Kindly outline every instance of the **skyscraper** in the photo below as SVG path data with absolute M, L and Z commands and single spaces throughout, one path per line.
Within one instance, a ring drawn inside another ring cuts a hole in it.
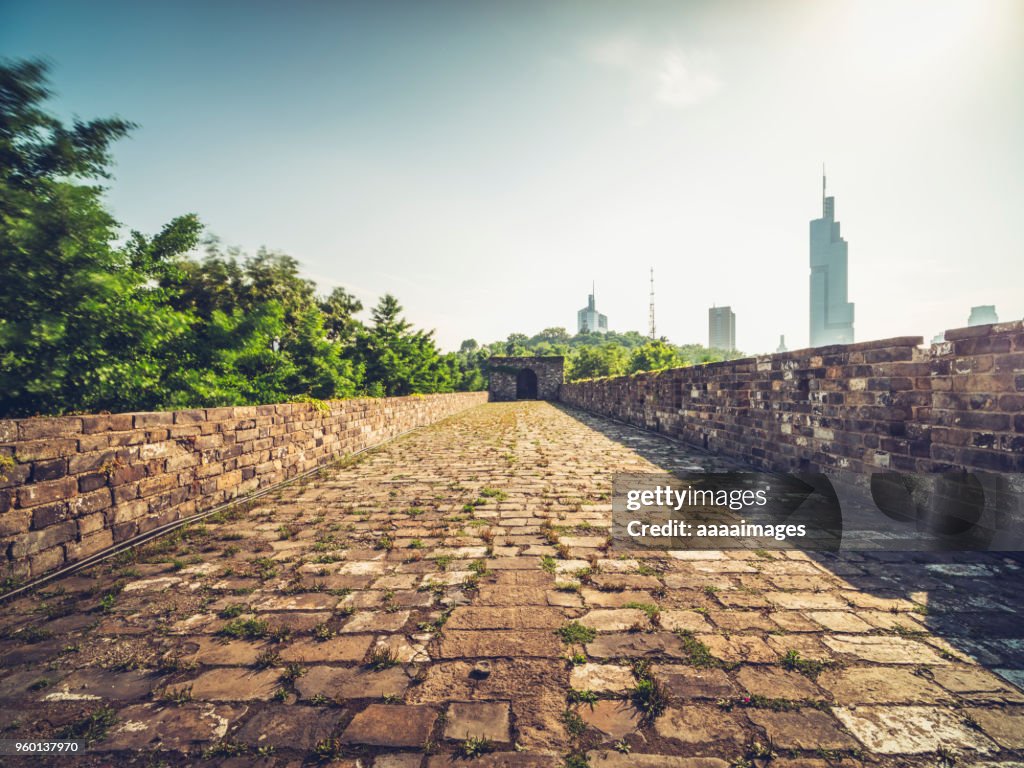
M 598 312 L 596 308 L 595 295 L 596 291 L 592 287 L 592 292 L 588 298 L 588 307 L 579 310 L 577 314 L 578 324 L 578 332 L 581 333 L 593 332 L 606 333 L 608 328 L 607 316 Z
M 848 244 L 840 235 L 840 224 L 835 219 L 835 209 L 834 198 L 826 196 L 826 180 L 823 172 L 823 207 L 822 218 L 810 221 L 810 343 L 811 347 L 835 344 L 854 343 L 854 304 L 848 301 L 847 279 L 848 275 Z
M 729 351 L 735 350 L 735 315 L 729 306 L 723 307 L 713 307 L 709 309 L 709 348 L 721 349 Z

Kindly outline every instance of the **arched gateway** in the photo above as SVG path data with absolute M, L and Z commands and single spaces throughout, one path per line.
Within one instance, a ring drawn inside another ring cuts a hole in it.
M 564 375 L 564 358 L 560 356 L 542 356 L 540 357 L 493 357 L 488 360 L 489 382 L 489 393 L 491 401 L 503 401 L 533 399 L 548 400 L 557 400 Z

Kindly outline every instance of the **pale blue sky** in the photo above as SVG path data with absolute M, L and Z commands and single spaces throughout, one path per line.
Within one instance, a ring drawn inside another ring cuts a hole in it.
M 1003 320 L 1024 317 L 1024 250 L 1021 229 L 1024 183 L 1024 4 L 1015 0 L 796 2 L 276 2 L 0 2 L 0 49 L 6 57 L 41 56 L 52 61 L 57 110 L 86 117 L 118 115 L 141 124 L 132 138 L 121 143 L 108 199 L 120 221 L 150 233 L 176 214 L 195 211 L 222 240 L 253 250 L 261 244 L 293 254 L 324 288 L 343 284 L 370 305 L 384 291 L 398 295 L 413 322 L 436 330 L 445 349 L 470 336 L 485 342 L 554 325 L 575 330 L 575 314 L 596 279 L 599 306 L 615 330 L 647 330 L 648 267 L 656 270 L 658 331 L 677 342 L 707 341 L 707 306 L 730 303 L 737 315 L 737 345 L 749 352 L 773 350 L 783 332 L 791 349 L 807 342 L 808 220 L 820 215 L 820 166 L 824 160 L 850 254 L 850 297 L 856 304 L 858 340 L 938 331 L 965 324 L 971 304 L 994 303 Z

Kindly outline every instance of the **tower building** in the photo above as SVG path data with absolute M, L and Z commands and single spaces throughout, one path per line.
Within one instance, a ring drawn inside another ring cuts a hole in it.
M 810 221 L 810 345 L 814 347 L 836 344 L 854 343 L 854 304 L 848 301 L 848 243 L 840 236 L 840 224 L 835 219 L 835 199 L 826 195 L 826 178 L 823 170 L 822 218 Z
M 607 316 L 598 312 L 596 308 L 595 296 L 596 292 L 592 286 L 592 291 L 588 298 L 588 306 L 579 310 L 577 314 L 578 328 L 578 333 L 586 333 L 593 332 L 606 333 L 608 330 L 608 325 Z
M 723 307 L 713 307 L 709 309 L 709 348 L 735 351 L 735 315 L 729 306 Z

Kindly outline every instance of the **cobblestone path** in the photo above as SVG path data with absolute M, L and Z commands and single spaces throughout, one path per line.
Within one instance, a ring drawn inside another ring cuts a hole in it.
M 78 738 L 90 741 L 87 754 L 74 758 L 5 758 L 13 765 L 329 765 L 346 768 L 613 766 L 719 768 L 730 766 L 1007 765 L 1024 750 L 1024 695 L 1006 680 L 1024 685 L 1024 578 L 1019 561 L 995 555 L 834 556 L 744 552 L 663 553 L 638 559 L 606 551 L 612 471 L 697 467 L 724 470 L 734 465 L 606 420 L 538 403 L 488 404 L 424 429 L 230 514 L 221 515 L 2 607 L 0 626 L 0 738 Z

